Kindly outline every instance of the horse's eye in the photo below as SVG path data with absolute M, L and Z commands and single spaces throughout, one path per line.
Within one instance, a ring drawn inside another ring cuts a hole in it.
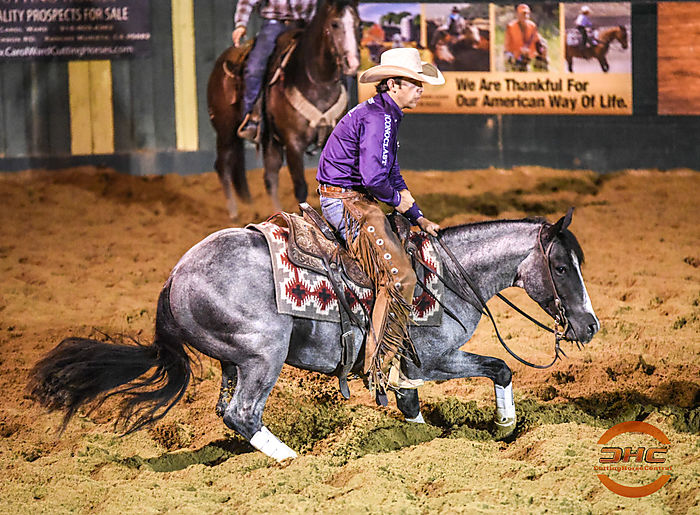
M 555 267 L 556 272 L 560 274 L 564 274 L 566 272 L 567 268 L 564 266 L 559 266 Z
M 335 21 L 331 23 L 331 27 L 334 29 L 338 29 L 340 26 L 341 25 L 337 22 Z

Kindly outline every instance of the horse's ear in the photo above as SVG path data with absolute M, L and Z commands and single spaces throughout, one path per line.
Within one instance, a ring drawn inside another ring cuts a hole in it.
M 566 230 L 571 223 L 574 209 L 574 207 L 570 207 L 565 216 L 561 218 L 554 224 L 547 229 L 547 238 L 550 239 L 554 237 L 564 230 Z

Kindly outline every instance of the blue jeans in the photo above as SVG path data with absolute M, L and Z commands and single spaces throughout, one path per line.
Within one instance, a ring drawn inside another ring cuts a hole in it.
M 347 242 L 344 212 L 344 207 L 342 199 L 331 198 L 320 195 L 320 204 L 322 213 L 327 222 L 335 228 L 341 235 Z
M 269 58 L 274 51 L 277 38 L 291 27 L 275 20 L 264 19 L 260 30 L 256 37 L 254 45 L 248 57 L 243 75 L 244 77 L 245 89 L 242 107 L 244 115 L 250 113 L 260 93 L 266 70 Z

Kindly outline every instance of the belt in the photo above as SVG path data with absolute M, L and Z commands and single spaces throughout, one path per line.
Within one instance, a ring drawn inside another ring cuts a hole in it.
M 362 195 L 363 194 L 350 188 L 347 188 L 325 184 L 321 184 L 318 188 L 318 193 L 324 197 L 340 199 L 354 198 Z
M 305 25 L 305 21 L 298 19 L 289 19 L 285 20 L 275 19 L 264 19 L 269 24 L 282 24 L 286 26 L 295 26 L 302 29 Z

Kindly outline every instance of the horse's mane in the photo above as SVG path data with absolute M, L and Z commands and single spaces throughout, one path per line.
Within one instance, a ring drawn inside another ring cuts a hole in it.
M 486 221 L 474 222 L 445 227 L 441 231 L 447 234 L 475 230 L 481 227 L 511 224 L 536 225 L 553 225 L 542 217 L 528 217 L 520 219 L 503 219 Z M 584 264 L 585 258 L 583 250 L 574 234 L 567 229 L 559 232 L 559 238 L 562 244 L 568 249 L 573 250 L 580 264 Z

